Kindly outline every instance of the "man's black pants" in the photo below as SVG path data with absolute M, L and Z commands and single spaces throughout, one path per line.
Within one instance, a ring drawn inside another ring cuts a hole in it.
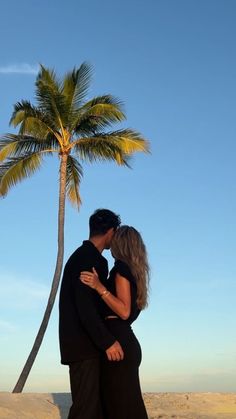
M 100 397 L 100 358 L 89 359 L 80 361 L 69 365 L 70 381 L 71 390 L 72 398 L 72 405 L 69 414 L 68 419 L 103 419 Z

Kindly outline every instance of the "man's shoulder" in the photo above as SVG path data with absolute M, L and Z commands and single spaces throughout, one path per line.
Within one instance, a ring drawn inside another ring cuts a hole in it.
M 78 258 L 82 257 L 87 254 L 88 254 L 88 251 L 85 240 L 70 256 L 67 261 L 67 264 L 73 263 L 75 260 L 78 261 Z
M 75 264 L 78 266 L 79 263 L 83 264 L 88 262 L 92 263 L 96 261 L 100 263 L 102 263 L 106 262 L 106 260 L 95 247 L 89 240 L 84 240 L 82 244 L 72 253 L 68 260 L 66 264 L 66 266 L 71 266 Z

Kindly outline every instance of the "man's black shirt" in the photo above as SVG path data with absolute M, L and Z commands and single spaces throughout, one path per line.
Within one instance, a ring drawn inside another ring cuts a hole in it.
M 99 312 L 99 308 L 100 298 L 96 291 L 81 282 L 79 277 L 81 271 L 91 271 L 94 266 L 102 283 L 107 280 L 108 268 L 106 260 L 92 243 L 87 240 L 73 253 L 67 262 L 65 267 L 61 286 L 59 302 L 59 336 L 61 356 L 61 364 L 70 364 L 74 362 L 99 356 L 100 351 L 104 351 L 112 345 L 116 340 L 107 329 Z

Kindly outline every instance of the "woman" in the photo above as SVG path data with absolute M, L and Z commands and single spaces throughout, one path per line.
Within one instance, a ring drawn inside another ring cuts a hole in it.
M 102 310 L 107 326 L 112 334 L 120 343 L 124 351 L 124 360 L 117 362 L 111 362 L 104 356 L 102 362 L 101 378 L 102 400 L 106 419 L 147 419 L 148 417 L 142 397 L 140 386 L 138 369 L 141 362 L 141 350 L 140 345 L 132 330 L 131 325 L 136 319 L 140 313 L 147 305 L 147 300 L 149 276 L 149 270 L 146 251 L 141 235 L 137 230 L 129 226 L 121 226 L 115 233 L 111 245 L 111 252 L 115 260 L 114 266 L 106 283 L 106 287 L 101 283 L 95 270 L 92 272 L 82 272 L 80 277 L 82 282 L 94 289 L 98 292 L 104 302 Z

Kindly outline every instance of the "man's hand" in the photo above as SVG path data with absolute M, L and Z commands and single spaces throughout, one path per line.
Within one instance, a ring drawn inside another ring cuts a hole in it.
M 114 341 L 116 342 L 110 347 L 106 350 L 107 357 L 109 361 L 119 361 L 123 360 L 124 356 L 124 353 L 121 346 L 118 341 Z

